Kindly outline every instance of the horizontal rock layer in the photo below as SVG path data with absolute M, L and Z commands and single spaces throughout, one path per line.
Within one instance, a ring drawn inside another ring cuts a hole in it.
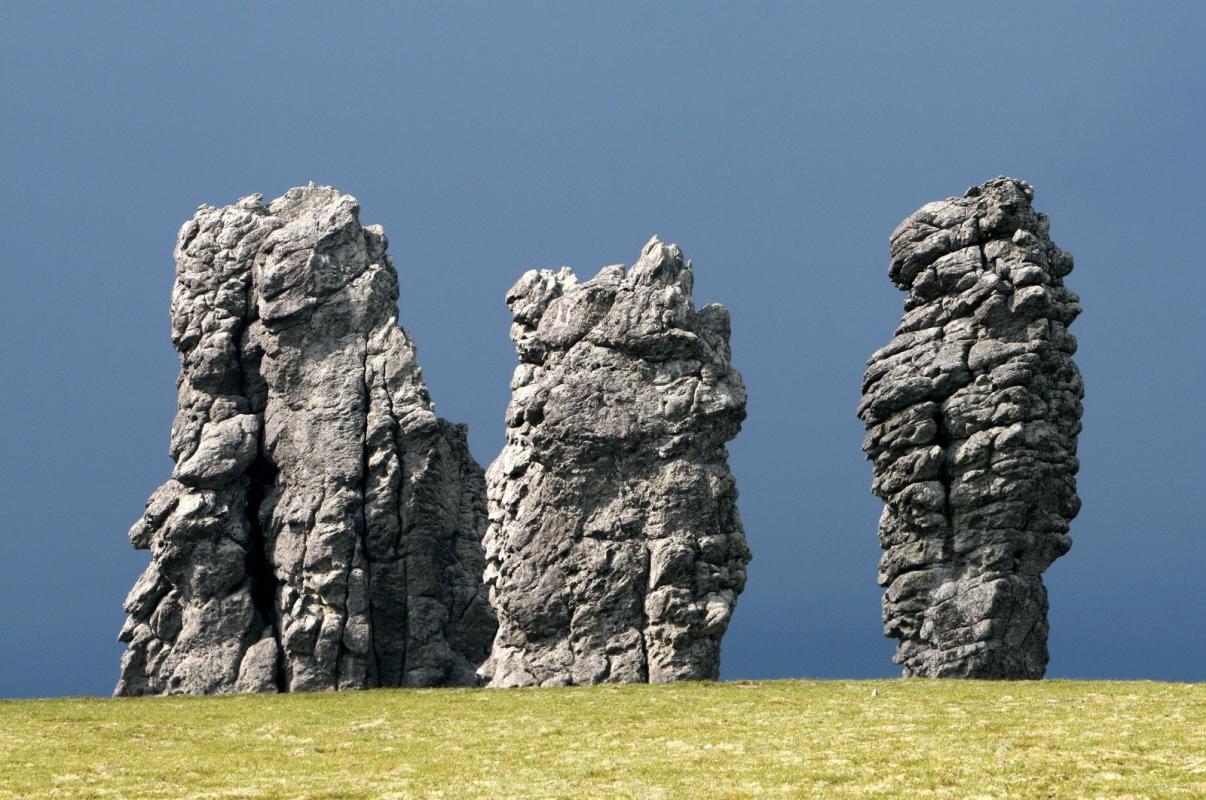
M 1041 678 L 1047 663 L 1047 595 L 1040 575 L 1070 547 L 1069 524 L 1078 512 L 1076 440 L 1081 427 L 1083 383 L 1072 358 L 1077 344 L 1066 328 L 1081 311 L 1078 298 L 1062 282 L 1073 266 L 1072 257 L 1050 242 L 1048 218 L 1032 209 L 1033 188 L 1020 181 L 1001 177 L 969 190 L 965 196 L 928 204 L 906 219 L 891 236 L 890 280 L 907 294 L 904 317 L 891 342 L 869 358 L 858 413 L 869 429 L 862 449 L 874 463 L 873 492 L 886 503 L 878 528 L 884 552 L 879 571 L 886 634 L 900 640 L 896 658 L 907 676 L 1007 678 Z

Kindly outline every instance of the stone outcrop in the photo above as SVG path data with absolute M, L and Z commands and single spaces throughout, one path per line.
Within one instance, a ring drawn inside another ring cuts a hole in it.
M 859 413 L 869 430 L 862 449 L 874 463 L 873 492 L 886 503 L 878 528 L 884 553 L 879 570 L 886 635 L 900 639 L 896 657 L 906 676 L 998 678 L 1041 678 L 1047 663 L 1047 595 L 1040 575 L 1070 547 L 1069 524 L 1081 506 L 1075 488 L 1077 436 L 1081 428 L 1083 383 L 1072 358 L 1077 344 L 1066 328 L 1080 312 L 1078 297 L 1062 284 L 1074 260 L 1050 241 L 1048 218 L 1032 209 L 1033 188 L 1018 180 L 999 178 L 969 190 L 965 196 L 926 205 L 905 220 L 891 236 L 890 280 L 907 294 L 904 317 L 890 344 L 869 358 Z
M 309 186 L 264 205 L 258 194 L 221 209 L 204 205 L 180 231 L 175 252 L 177 275 L 171 303 L 172 338 L 182 364 L 170 452 L 176 464 L 171 479 L 155 492 L 129 535 L 134 547 L 152 550 L 152 561 L 128 597 L 119 695 L 317 690 L 472 683 L 497 628 L 481 582 L 485 512 L 483 473 L 468 453 L 465 428 L 436 417 L 408 336 L 397 324 L 398 281 L 381 227 L 359 225 L 357 201 L 330 188 Z
M 514 319 L 511 331 L 520 362 L 512 378 L 512 399 L 506 413 L 507 445 L 487 472 L 490 524 L 486 537 L 486 580 L 500 623 L 493 650 L 481 673 L 492 687 L 713 679 L 718 675 L 720 641 L 744 583 L 749 555 L 736 506 L 737 490 L 727 464 L 726 442 L 735 436 L 745 415 L 746 394 L 740 375 L 730 366 L 729 313 L 720 305 L 693 308 L 691 267 L 677 247 L 652 239 L 627 274 L 621 265 L 607 267 L 591 280 L 580 284 L 569 269 L 526 272 L 505 297 Z

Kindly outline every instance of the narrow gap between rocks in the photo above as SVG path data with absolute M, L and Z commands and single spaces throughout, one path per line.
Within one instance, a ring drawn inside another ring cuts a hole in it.
M 271 626 L 278 650 L 275 679 L 278 691 L 287 692 L 282 636 L 276 606 L 278 583 L 267 549 L 267 542 L 260 520 L 260 512 L 263 501 L 275 483 L 277 470 L 264 455 L 262 450 L 248 471 L 249 481 L 246 512 L 249 532 L 246 566 L 254 608 L 265 626 Z

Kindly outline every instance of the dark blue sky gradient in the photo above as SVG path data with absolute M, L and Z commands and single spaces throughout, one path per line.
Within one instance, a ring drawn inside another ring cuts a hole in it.
M 724 649 L 724 677 L 871 677 L 897 674 L 879 622 L 877 515 L 855 410 L 865 357 L 891 337 L 903 298 L 886 280 L 888 234 L 908 212 L 1001 173 L 1032 181 L 1057 243 L 1077 256 L 1070 282 L 1086 309 L 1075 326 L 1088 393 L 1081 445 L 1083 511 L 1073 526 L 1074 549 L 1050 570 L 1052 676 L 1206 680 L 1206 545 L 1201 498 L 1206 481 L 1204 152 L 1206 3 L 1088 3 L 572 4 L 510 2 L 329 7 L 292 4 L 3 4 L 0 8 L 0 369 L 0 696 L 108 694 L 117 676 L 122 599 L 148 557 L 130 549 L 124 533 L 171 468 L 166 455 L 177 367 L 167 320 L 175 232 L 201 202 L 222 205 L 255 191 L 270 199 L 313 179 L 358 196 L 364 222 L 385 225 L 402 279 L 401 319 L 413 336 L 440 414 L 469 424 L 473 451 L 484 465 L 499 451 L 513 354 L 502 295 L 524 269 L 568 264 L 587 277 L 603 264 L 633 261 L 651 233 L 681 244 L 696 266 L 696 302 L 725 302 L 734 317 L 734 358 L 750 389 L 749 421 L 730 449 L 754 561 Z

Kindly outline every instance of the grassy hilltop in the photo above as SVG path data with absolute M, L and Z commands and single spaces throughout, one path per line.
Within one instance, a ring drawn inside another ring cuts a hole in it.
M 28 797 L 217 798 L 633 798 L 1206 797 L 1206 685 L 1105 682 L 1008 683 L 919 681 L 790 681 L 522 690 L 388 690 L 332 694 L 131 699 L 65 699 L 0 702 L 0 800 Z

